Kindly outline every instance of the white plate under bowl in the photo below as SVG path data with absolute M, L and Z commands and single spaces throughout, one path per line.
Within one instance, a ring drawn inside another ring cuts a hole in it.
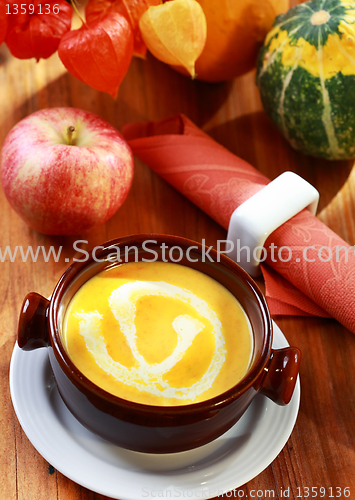
M 91 433 L 74 418 L 63 402 L 57 390 L 50 367 L 47 349 L 43 348 L 28 352 L 23 351 L 15 344 L 10 369 L 10 388 L 13 405 L 22 428 L 37 451 L 56 469 L 69 478 L 81 485 L 100 494 L 120 500 L 136 500 L 155 497 L 171 498 L 208 499 L 240 487 L 263 471 L 278 455 L 286 443 L 293 429 L 298 413 L 300 398 L 300 383 L 298 379 L 291 402 L 282 408 L 263 396 L 258 394 L 243 417 L 227 432 L 213 442 L 194 450 L 173 454 L 155 455 L 132 452 L 111 444 Z M 289 346 L 283 334 L 274 322 L 274 349 Z

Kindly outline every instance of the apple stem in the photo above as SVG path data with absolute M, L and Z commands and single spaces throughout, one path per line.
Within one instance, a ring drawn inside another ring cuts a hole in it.
M 67 129 L 68 146 L 69 145 L 73 145 L 73 134 L 75 131 L 75 127 L 73 126 L 69 126 Z

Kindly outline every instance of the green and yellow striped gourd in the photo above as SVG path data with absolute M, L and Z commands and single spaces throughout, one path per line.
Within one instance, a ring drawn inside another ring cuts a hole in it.
M 259 55 L 256 79 L 265 111 L 277 125 L 284 136 L 294 148 L 310 155 L 330 159 L 347 159 L 355 157 L 355 0 L 312 0 L 290 9 L 287 13 L 276 18 L 272 29 L 267 36 Z

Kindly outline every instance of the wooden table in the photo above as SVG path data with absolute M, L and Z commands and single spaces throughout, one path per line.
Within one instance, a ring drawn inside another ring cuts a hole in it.
M 56 55 L 39 63 L 15 60 L 4 45 L 0 49 L 0 146 L 13 125 L 29 114 L 41 108 L 57 106 L 72 106 L 97 113 L 120 129 L 125 122 L 160 119 L 182 111 L 216 140 L 272 178 L 287 169 L 297 172 L 317 187 L 321 194 L 319 217 L 351 244 L 355 244 L 355 173 L 352 162 L 328 162 L 309 158 L 291 150 L 263 113 L 252 72 L 231 82 L 213 85 L 187 79 L 151 57 L 146 61 L 134 60 L 122 85 L 117 100 L 89 88 L 67 73 Z M 104 226 L 74 237 L 47 237 L 29 229 L 10 207 L 1 190 L 0 247 L 11 246 L 64 246 L 59 262 L 23 262 L 19 259 L 0 263 L 1 330 L 0 493 L 0 498 L 6 500 L 102 500 L 106 498 L 80 486 L 53 469 L 36 451 L 23 432 L 14 412 L 10 397 L 8 377 L 10 359 L 15 342 L 18 314 L 25 294 L 32 290 L 48 296 L 74 255 L 73 242 L 77 239 L 86 239 L 90 248 L 112 238 L 134 233 L 153 232 L 176 234 L 199 241 L 204 237 L 207 245 L 216 245 L 216 240 L 226 238 L 225 231 L 191 203 L 151 171 L 147 166 L 136 160 L 136 171 L 132 189 L 123 207 Z M 351 498 L 355 498 L 355 336 L 333 320 L 293 317 L 275 317 L 276 321 L 291 344 L 297 345 L 303 352 L 301 371 L 301 404 L 297 423 L 285 447 L 273 463 L 258 476 L 240 488 L 246 498 L 266 498 L 267 490 L 273 491 L 274 498 L 280 498 L 280 491 L 290 488 L 290 498 L 325 498 L 347 498 L 343 488 L 350 488 Z

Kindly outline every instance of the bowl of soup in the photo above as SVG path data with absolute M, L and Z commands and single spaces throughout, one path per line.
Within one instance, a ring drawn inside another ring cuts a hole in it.
M 272 350 L 272 323 L 264 297 L 252 278 L 224 254 L 193 241 L 174 236 L 149 234 L 123 237 L 98 246 L 85 258 L 73 263 L 59 280 L 49 300 L 34 292 L 26 295 L 20 315 L 18 331 L 18 346 L 23 349 L 47 348 L 50 362 L 59 393 L 70 411 L 82 425 L 101 437 L 123 448 L 145 453 L 175 453 L 199 447 L 219 437 L 236 423 L 258 393 L 263 393 L 277 404 L 286 405 L 291 399 L 299 370 L 300 352 L 296 347 Z

